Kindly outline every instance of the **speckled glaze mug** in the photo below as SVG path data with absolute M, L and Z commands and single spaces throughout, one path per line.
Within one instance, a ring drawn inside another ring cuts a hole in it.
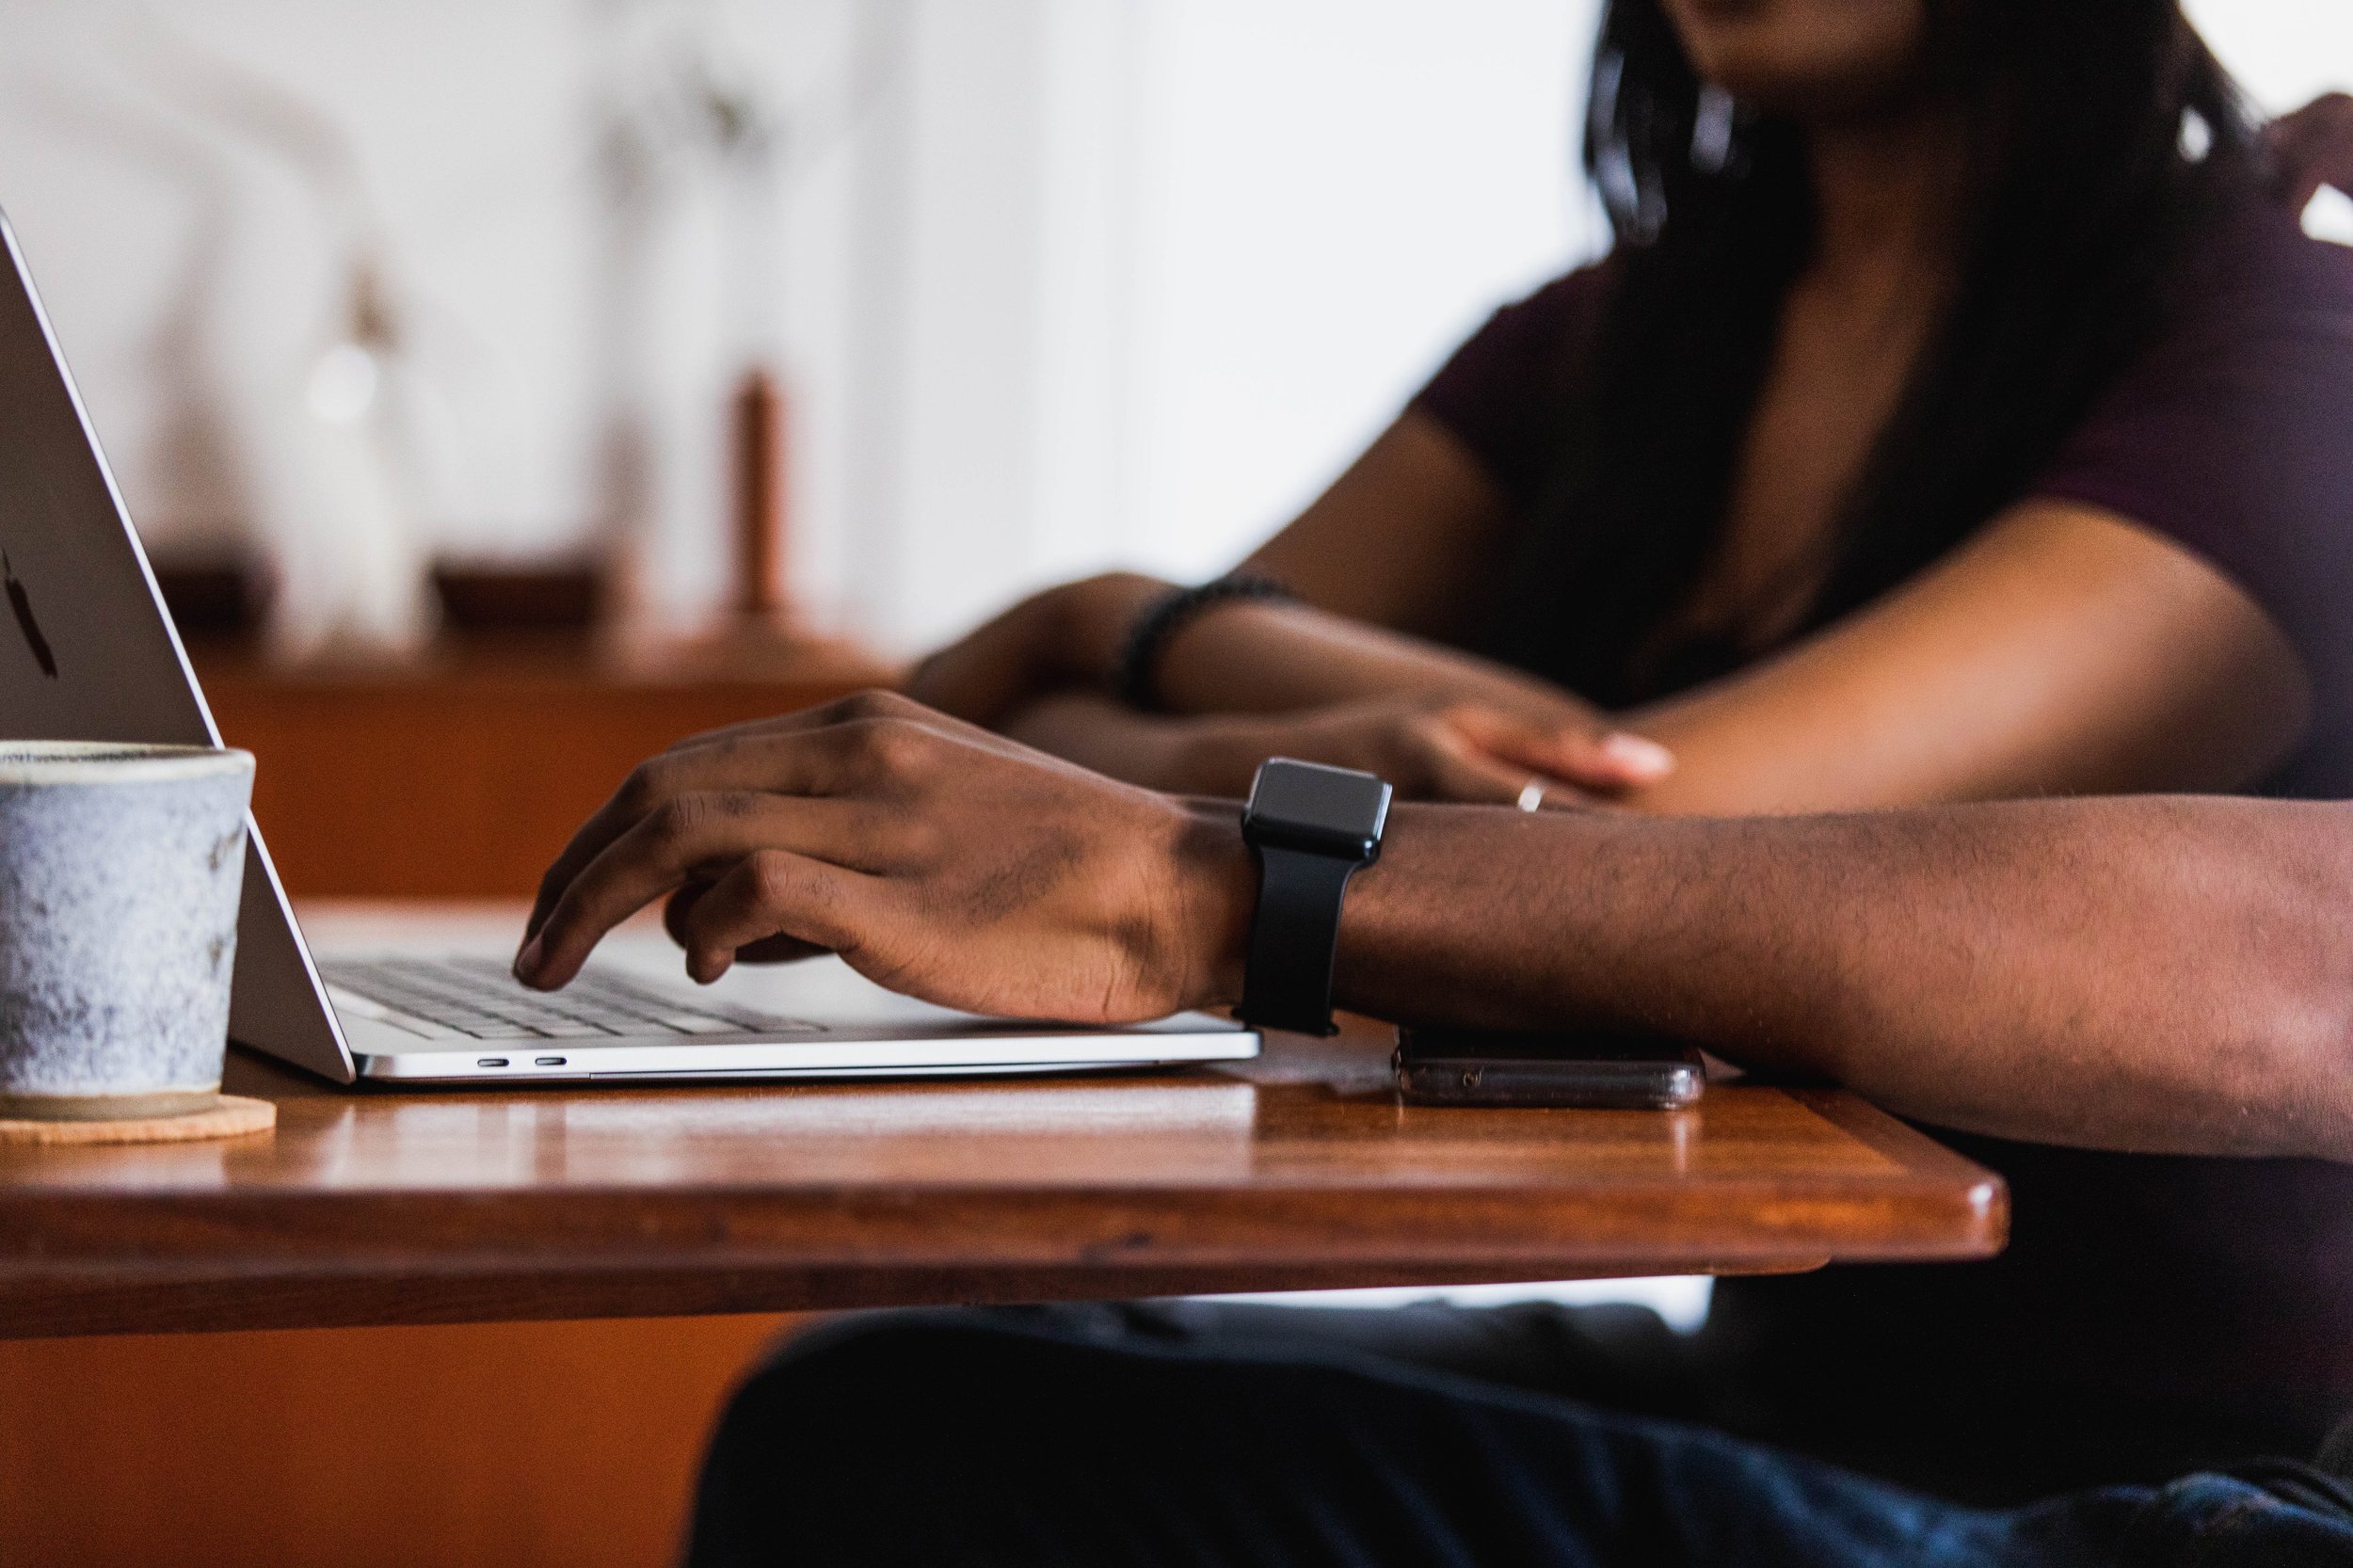
M 98 743 L 0 741 L 0 1118 L 82 1120 L 174 1115 L 202 1111 L 216 1104 L 224 1059 L 253 758 L 237 750 Z

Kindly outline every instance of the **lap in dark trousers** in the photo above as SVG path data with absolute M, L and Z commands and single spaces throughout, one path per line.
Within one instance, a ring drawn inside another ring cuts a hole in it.
M 1562 1304 L 1538 1300 L 1487 1307 L 1460 1307 L 1435 1300 L 1377 1310 L 1193 1298 L 1035 1308 L 1082 1323 L 1111 1313 L 1127 1335 L 1194 1344 L 1344 1352 L 1641 1415 L 1707 1421 L 1717 1414 L 1725 1371 L 1705 1339 L 1674 1331 L 1653 1308 L 1636 1304 Z
M 751 1564 L 1342 1564 L 1795 1565 L 1827 1568 L 2189 1562 L 2170 1544 L 2194 1533 L 2212 1564 L 2353 1565 L 2353 1529 L 2242 1480 L 2205 1476 L 2166 1490 L 2119 1489 L 2002 1513 L 1962 1508 L 1691 1425 L 1614 1412 L 1288 1331 L 1278 1320 L 1239 1327 L 1178 1304 L 865 1314 L 806 1334 L 744 1385 L 725 1416 L 702 1479 L 689 1561 L 700 1568 Z

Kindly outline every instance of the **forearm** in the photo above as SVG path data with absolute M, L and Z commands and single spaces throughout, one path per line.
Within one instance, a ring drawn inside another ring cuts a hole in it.
M 1511 506 L 1478 457 L 1436 420 L 1409 409 L 1291 523 L 1250 557 L 1245 568 L 1273 577 L 1327 615 L 1319 620 L 1393 629 L 1387 648 L 1438 648 L 1394 633 L 1460 634 L 1495 568 Z M 910 696 L 968 721 L 993 725 L 1020 701 L 1066 686 L 1107 689 L 1136 620 L 1171 584 L 1150 576 L 1115 571 L 1036 594 L 925 662 L 912 677 Z M 1334 648 L 1326 636 L 1297 637 L 1298 627 L 1229 618 L 1254 607 L 1228 605 L 1195 624 L 1243 625 L 1254 652 L 1239 661 L 1219 656 L 1216 636 L 1172 636 L 1161 669 L 1177 712 L 1282 712 L 1401 691 L 1392 657 L 1369 669 L 1352 668 L 1361 648 Z M 1430 683 L 1431 670 L 1405 671 L 1415 690 Z
M 1268 732 L 1276 722 L 1244 715 L 1174 716 L 1138 712 L 1100 693 L 1071 689 L 1041 697 L 1010 713 L 997 728 L 1015 741 L 1115 778 L 1175 794 L 1237 798 L 1247 794 L 1257 767 L 1270 756 L 1291 750 L 1316 757 L 1326 754 L 1311 726 L 1279 736 Z M 1401 780 L 1411 776 L 1379 757 L 1341 756 L 1333 760 L 1346 765 L 1385 766 Z M 1438 794 L 1422 780 L 1425 794 Z
M 1426 696 L 1433 702 L 1473 700 L 1523 711 L 1533 707 L 1586 712 L 1577 699 L 1542 680 L 1472 655 L 1299 603 L 1233 600 L 1213 605 L 1180 625 L 1163 642 L 1154 662 L 1154 684 L 1166 710 L 1176 714 L 1289 712 L 1373 698 Z M 1050 674 L 1072 686 L 1107 689 L 1117 677 L 1132 627 L 1172 585 L 1150 577 L 1118 572 L 1067 585 L 1049 596 L 1059 664 Z
M 2353 1155 L 2353 936 L 2329 916 L 2353 883 L 2353 829 L 2337 807 L 2205 800 L 2137 800 L 2009 805 L 1830 818 L 1705 821 L 1401 806 L 1380 863 L 1360 876 L 1350 899 L 1337 977 L 1342 1004 L 1384 1016 L 1502 1027 L 1592 1021 L 1641 1025 L 1698 1040 L 1737 1062 L 1828 1075 L 1895 1111 L 1945 1126 L 2058 1143 L 2155 1151 Z
M 1670 748 L 1679 760 L 1674 776 L 1621 800 L 1640 811 L 1693 815 L 1819 812 L 2060 794 L 2229 792 L 2265 776 L 2293 749 L 2310 718 L 2311 694 L 2295 650 L 2247 595 L 2211 566 L 2125 519 L 2071 504 L 2040 501 L 2019 504 L 1945 561 L 1877 603 L 1724 679 L 1617 718 Z
M 1692 1038 L 1741 1062 L 1826 1074 L 1899 1112 L 1953 1127 L 2057 1143 L 2150 1151 L 2353 1157 L 2353 923 L 2342 916 L 2353 877 L 2353 805 L 2145 797 L 2001 804 L 1832 817 L 1708 819 L 1410 805 L 1394 811 L 1381 861 L 1359 874 L 1339 934 L 1336 991 L 1342 1005 L 1396 1018 L 1510 1027 L 1633 1023 Z M 542 989 L 567 984 L 605 932 L 657 899 L 704 982 L 742 958 L 829 949 L 872 980 L 939 1004 L 1011 1017 L 1123 1023 L 1238 999 L 1257 882 L 1232 802 L 1180 801 L 1068 766 L 891 694 L 865 693 L 816 710 L 695 737 L 636 769 L 550 868 L 515 969 Z
M 1457 650 L 1299 605 L 1241 602 L 1218 607 L 1169 638 L 1156 667 L 1156 686 L 1168 710 L 1181 713 L 1295 712 L 1369 699 L 1422 696 L 1433 703 L 1476 701 L 1510 712 L 1592 715 L 1592 710 L 1569 693 L 1530 676 Z
M 1177 793 L 1217 792 L 1183 768 L 1185 721 L 1141 712 L 1100 693 L 1070 688 L 1040 696 L 1009 712 L 997 727 L 1002 734 L 1024 744 L 1119 779 Z

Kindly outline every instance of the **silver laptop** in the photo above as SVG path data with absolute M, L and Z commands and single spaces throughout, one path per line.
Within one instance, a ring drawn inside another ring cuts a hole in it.
M 983 1018 L 888 996 L 828 958 L 762 982 L 756 1004 L 612 964 L 595 964 L 562 993 L 536 994 L 517 984 L 495 959 L 379 953 L 315 963 L 297 927 L 256 826 L 249 833 L 231 1021 L 232 1040 L 346 1084 L 362 1079 L 419 1081 L 723 1079 L 1006 1073 L 1232 1060 L 1257 1055 L 1259 1037 L 1233 1022 L 1196 1013 L 1125 1029 L 1087 1029 Z M 43 312 L 13 233 L 0 216 L 9 271 L 0 282 L 0 737 L 221 744 Z

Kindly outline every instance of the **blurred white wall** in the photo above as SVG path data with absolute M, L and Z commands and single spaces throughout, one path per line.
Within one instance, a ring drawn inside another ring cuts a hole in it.
M 0 187 L 143 529 L 165 545 L 232 533 L 250 498 L 237 432 L 298 392 L 336 323 L 342 265 L 334 207 L 357 200 L 377 220 L 434 418 L 417 484 L 435 542 L 454 552 L 523 554 L 564 548 L 632 504 L 668 521 L 647 568 L 652 606 L 681 623 L 712 599 L 722 571 L 721 398 L 743 359 L 773 344 L 792 383 L 795 573 L 820 617 L 906 648 L 945 632 L 1018 587 L 1118 557 L 1209 570 L 1314 488 L 1488 304 L 1563 262 L 1590 236 L 1567 149 L 1590 0 L 819 0 L 621 4 L 619 0 L 420 0 L 398 8 L 264 0 L 0 0 Z M 643 109 L 694 58 L 705 59 L 779 117 L 764 296 L 734 281 L 744 222 L 721 160 L 674 147 L 618 237 L 600 143 L 618 101 Z M 217 100 L 237 76 L 300 97 L 347 137 L 359 188 L 333 194 Z M 616 496 L 613 425 L 635 418 L 643 471 Z
M 1153 8 L 1145 88 L 1149 134 L 1140 166 L 1137 390 L 1131 508 L 1138 553 L 1189 573 L 1219 568 L 1312 495 L 1396 410 L 1440 358 L 1494 307 L 1596 248 L 1607 234 L 1577 177 L 1575 149 L 1586 56 L 1598 8 L 1588 0 L 1497 0 L 1450 5 L 1423 0 L 1163 0 Z
M 1116 559 L 1192 575 L 1226 563 L 1324 482 L 1489 307 L 1592 250 L 1601 232 L 1574 175 L 1573 128 L 1594 0 L 414 0 L 397 7 L 302 0 L 0 0 L 0 186 L 142 527 L 158 542 L 200 540 L 237 527 L 256 486 L 241 448 L 301 391 L 336 328 L 347 233 L 380 232 L 416 381 L 413 492 L 433 544 L 460 552 L 545 553 L 639 520 L 647 607 L 684 626 L 716 600 L 724 533 L 723 399 L 750 358 L 779 360 L 792 395 L 794 575 L 817 619 L 905 649 L 948 632 L 1020 588 Z M 2330 0 L 2199 0 L 2191 8 L 2226 59 L 2274 109 L 2353 76 L 2353 9 Z M 356 181 L 305 172 L 271 115 L 224 110 L 237 78 L 271 84 L 340 130 Z M 728 159 L 690 110 L 698 72 L 767 115 L 776 134 L 764 157 Z M 636 183 L 616 200 L 616 126 L 634 136 Z

